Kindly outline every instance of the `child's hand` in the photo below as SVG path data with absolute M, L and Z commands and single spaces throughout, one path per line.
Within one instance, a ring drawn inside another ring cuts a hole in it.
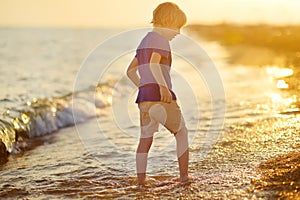
M 163 102 L 167 103 L 171 103 L 172 99 L 172 95 L 168 88 L 163 86 L 160 86 L 160 91 L 161 99 L 159 99 Z

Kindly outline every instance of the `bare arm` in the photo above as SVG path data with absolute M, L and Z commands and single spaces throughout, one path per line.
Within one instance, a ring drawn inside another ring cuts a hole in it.
M 172 99 L 172 96 L 169 90 L 163 75 L 162 73 L 160 64 L 161 56 L 159 53 L 153 52 L 150 59 L 150 69 L 152 73 L 154 78 L 158 84 L 159 84 L 160 88 L 161 101 L 168 103 L 171 103 Z
M 150 60 L 150 69 L 154 78 L 159 85 L 162 86 L 167 87 L 167 85 L 164 78 L 162 73 L 160 64 L 159 64 L 161 59 L 161 55 L 159 53 L 153 52 L 155 53 L 152 53 Z
M 127 75 L 132 82 L 138 87 L 139 87 L 139 76 L 137 74 L 138 62 L 137 58 L 134 58 L 129 65 L 127 69 Z

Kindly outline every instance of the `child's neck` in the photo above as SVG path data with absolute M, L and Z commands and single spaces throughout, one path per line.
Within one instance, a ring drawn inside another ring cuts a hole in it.
M 169 39 L 167 34 L 166 33 L 165 29 L 167 28 L 157 27 L 153 27 L 153 32 L 159 33 L 161 35 L 167 38 L 168 39 Z
M 157 27 L 153 27 L 153 31 L 163 35 L 164 31 L 162 30 L 165 28 Z

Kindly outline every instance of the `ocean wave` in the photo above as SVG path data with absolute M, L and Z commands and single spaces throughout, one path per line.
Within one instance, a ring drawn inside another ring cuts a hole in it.
M 75 125 L 76 123 L 80 123 L 97 116 L 99 113 L 99 109 L 106 107 L 111 105 L 111 97 L 114 81 L 110 81 L 104 84 L 100 84 L 96 86 L 92 86 L 84 90 L 72 93 L 70 93 L 60 97 L 53 97 L 41 99 L 35 99 L 25 102 L 21 105 L 17 105 L 17 107 L 7 108 L 5 112 L 0 117 L 0 160 L 4 161 L 9 153 L 19 153 L 21 144 L 24 140 L 51 133 L 57 131 L 62 128 Z

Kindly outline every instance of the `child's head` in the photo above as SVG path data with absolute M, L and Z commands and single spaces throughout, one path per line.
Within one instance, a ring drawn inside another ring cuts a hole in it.
M 153 12 L 153 17 L 152 22 L 154 27 L 173 28 L 179 29 L 186 24 L 186 16 L 184 12 L 175 4 L 170 2 L 166 2 L 157 6 L 157 7 Z

